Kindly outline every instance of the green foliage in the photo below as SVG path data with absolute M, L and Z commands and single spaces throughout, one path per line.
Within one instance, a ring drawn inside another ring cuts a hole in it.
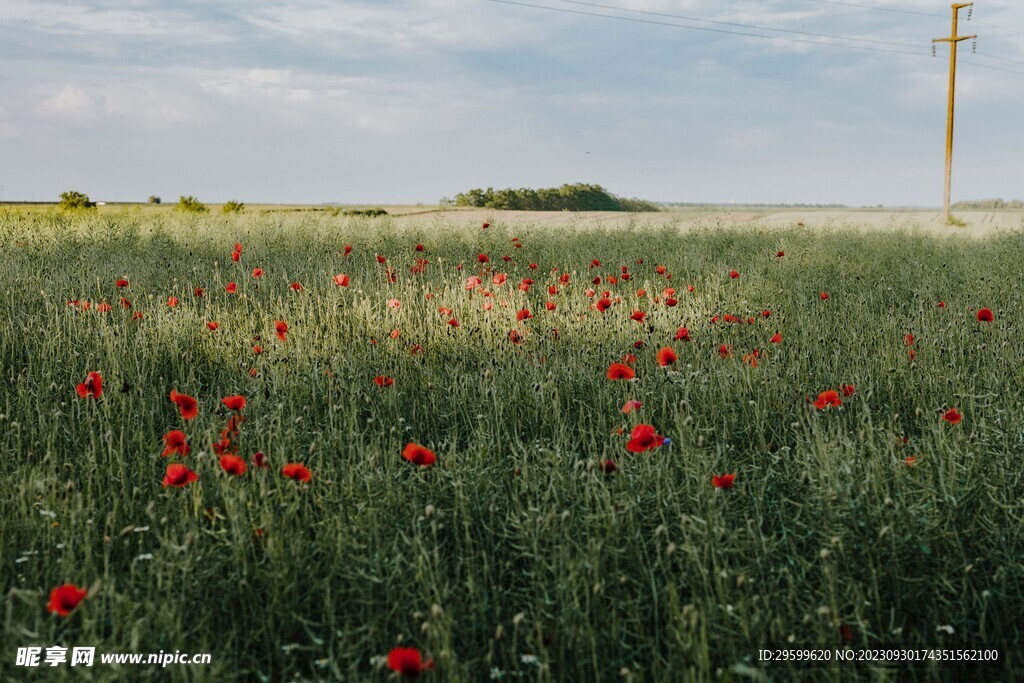
M 1024 611 L 1024 371 L 1019 340 L 1024 321 L 1024 290 L 1018 284 L 1024 237 L 1006 232 L 983 238 L 931 237 L 919 233 L 790 229 L 759 222 L 743 228 L 592 229 L 584 226 L 474 225 L 333 218 L 326 212 L 246 214 L 237 221 L 197 220 L 172 213 L 51 213 L 0 212 L 0 330 L 0 450 L 1 641 L 0 681 L 40 678 L 14 666 L 14 648 L 29 645 L 95 646 L 99 652 L 210 652 L 210 666 L 88 668 L 89 681 L 385 681 L 376 661 L 396 645 L 415 645 L 438 664 L 424 681 L 877 681 L 1024 680 L 1020 616 Z M 790 644 L 841 645 L 840 626 L 850 626 L 855 648 L 983 647 L 1000 650 L 998 663 L 758 665 L 758 648 Z M 271 467 L 228 477 L 212 449 L 229 416 L 220 399 L 234 393 L 249 398 L 234 446 L 246 460 L 263 451 Z M 67 619 L 45 612 L 49 590 L 67 581 L 96 591 Z M 487 298 L 465 288 L 481 253 L 510 278 Z M 673 442 L 646 454 L 627 453 L 625 433 L 643 421 Z M 839 408 L 817 411 L 803 399 L 846 383 L 856 387 Z M 168 462 L 186 463 L 200 478 L 182 490 L 160 485 Z M 399 455 L 410 440 L 434 449 L 439 463 L 419 470 Z M 192 453 L 164 459 L 161 437 L 173 428 L 186 431 Z M 636 355 L 636 381 L 610 382 L 605 369 L 628 353 Z M 199 416 L 185 422 L 168 398 L 171 388 L 198 398 Z M 585 291 L 597 275 L 618 303 L 599 314 Z M 93 369 L 104 375 L 103 397 L 81 400 L 74 388 Z M 309 465 L 314 477 L 307 486 L 280 477 L 280 468 L 293 460 Z M 674 368 L 657 367 L 656 351 L 668 344 L 680 354 Z M 712 474 L 737 473 L 731 492 L 712 489 Z M 957 427 L 939 422 L 940 410 L 956 406 L 965 417 Z M 995 310 L 996 322 L 980 325 L 971 311 L 983 305 Z M 676 307 L 653 303 L 667 285 L 676 288 Z M 65 663 L 48 678 L 81 680 Z M 754 347 L 764 351 L 756 369 L 741 361 Z M 729 312 L 744 322 L 710 324 L 710 316 Z M 240 263 L 225 258 L 236 240 L 245 244 Z M 275 338 L 275 320 L 289 324 L 286 342 Z M 692 343 L 672 340 L 681 325 L 689 326 Z M 605 457 L 619 462 L 612 476 L 597 468 Z M 627 398 L 644 403 L 637 413 L 620 412 Z M 375 375 L 394 377 L 393 387 L 376 387 Z M 88 312 L 67 306 L 69 300 L 93 302 Z M 348 288 L 332 282 L 339 271 L 352 278 Z
M 63 210 L 67 210 L 88 209 L 93 208 L 97 205 L 89 199 L 88 195 L 75 191 L 68 191 L 61 193 L 59 207 Z
M 180 196 L 176 210 L 188 213 L 204 213 L 208 211 L 208 208 L 196 198 L 192 196 Z
M 244 211 L 245 207 L 244 203 L 234 200 L 230 200 L 222 206 L 222 214 L 242 213 Z
M 656 204 L 638 199 L 628 199 L 613 195 L 599 185 L 578 183 L 571 185 L 563 185 L 559 188 L 549 188 L 536 190 L 527 188 L 495 190 L 491 188 L 483 189 L 476 188 L 456 195 L 453 203 L 457 206 L 466 206 L 504 210 L 569 211 L 625 211 L 638 212 L 659 211 L 660 207 Z
M 150 204 L 161 204 L 161 199 L 160 197 L 155 195 L 150 195 L 147 201 Z
M 357 217 L 376 217 L 388 215 L 388 212 L 382 208 L 369 208 L 365 209 L 359 209 L 347 210 L 337 209 L 331 214 L 336 216 L 339 215 Z

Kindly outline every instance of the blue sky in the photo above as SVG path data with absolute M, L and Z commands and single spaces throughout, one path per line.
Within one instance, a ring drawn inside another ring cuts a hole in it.
M 152 193 L 172 201 L 186 193 L 207 201 L 283 202 L 430 203 L 474 186 L 539 187 L 571 182 L 598 182 L 617 194 L 667 201 L 828 203 L 938 206 L 942 195 L 948 54 L 945 45 L 931 58 L 931 39 L 949 34 L 949 3 L 936 0 L 870 0 L 869 6 L 937 14 L 930 17 L 814 0 L 592 0 L 595 4 L 711 20 L 886 41 L 856 45 L 919 53 L 911 55 L 808 45 L 787 38 L 814 39 L 791 33 L 769 40 L 475 0 L 310 1 L 1 0 L 0 16 L 0 200 L 51 200 L 71 188 L 101 200 L 143 200 Z M 979 34 L 978 55 L 961 42 L 953 198 L 1024 197 L 1024 3 L 1014 0 L 981 1 L 960 31 Z M 521 0 L 529 4 L 737 31 L 746 29 L 640 13 L 617 12 L 559 0 Z

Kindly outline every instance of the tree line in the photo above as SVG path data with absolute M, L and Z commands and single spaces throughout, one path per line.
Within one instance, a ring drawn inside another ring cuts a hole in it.
M 564 184 L 560 187 L 536 189 L 526 188 L 514 189 L 510 188 L 495 190 L 490 187 L 486 189 L 476 188 L 456 195 L 454 200 L 442 199 L 441 203 L 500 210 L 573 211 L 617 211 L 640 212 L 659 211 L 661 207 L 655 203 L 639 199 L 618 197 L 599 185 L 578 183 L 574 184 Z
M 984 199 L 980 200 L 961 201 L 955 203 L 952 208 L 957 209 L 1019 209 L 1024 208 L 1024 201 L 1015 199 L 1007 201 L 1000 199 Z

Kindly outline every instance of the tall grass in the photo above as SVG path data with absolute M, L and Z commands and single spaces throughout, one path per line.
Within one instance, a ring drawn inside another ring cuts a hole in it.
M 686 232 L 640 225 L 619 230 L 432 224 L 308 215 L 202 216 L 132 213 L 70 216 L 39 212 L 0 214 L 0 559 L 4 617 L 0 673 L 9 678 L 82 679 L 81 669 L 30 670 L 13 666 L 17 646 L 92 645 L 105 652 L 211 652 L 213 663 L 203 667 L 102 667 L 85 672 L 94 680 L 384 680 L 383 656 L 395 645 L 412 645 L 437 661 L 427 680 L 655 681 L 768 678 L 790 680 L 1020 679 L 1024 572 L 1024 362 L 1020 276 L 1024 238 L 1016 234 L 969 241 L 916 234 L 707 227 Z M 796 644 L 841 647 L 851 635 L 853 647 L 964 647 L 1000 649 L 997 665 L 923 663 L 910 666 L 762 667 L 758 648 Z M 265 453 L 273 467 L 228 478 L 211 450 L 228 415 L 218 399 L 233 393 L 248 396 L 239 454 Z M 163 488 L 162 435 L 174 427 L 187 431 L 199 480 L 183 489 Z M 76 612 L 63 619 L 45 612 L 48 590 L 66 581 L 94 589 Z M 638 421 L 651 424 L 672 443 L 642 455 L 625 451 L 628 432 Z M 856 387 L 840 409 L 817 410 L 806 400 L 845 384 Z M 400 458 L 410 440 L 435 450 L 438 464 L 419 469 Z M 200 416 L 184 423 L 167 396 L 172 388 L 199 399 Z M 636 382 L 610 382 L 604 371 L 626 354 L 635 354 Z M 73 387 L 94 369 L 105 377 L 100 400 L 79 399 Z M 304 462 L 314 475 L 307 486 L 280 477 L 285 462 Z M 471 274 L 483 275 L 494 309 L 464 287 Z M 622 299 L 602 315 L 595 311 L 587 287 Z M 654 352 L 668 344 L 680 355 L 673 369 L 658 368 Z M 509 281 L 494 287 L 476 259 L 481 252 Z M 717 491 L 710 477 L 735 471 L 735 488 Z M 667 286 L 677 289 L 675 308 L 652 302 Z M 939 420 L 953 406 L 965 416 L 956 427 Z M 590 280 L 620 275 L 624 265 L 633 278 L 611 285 Z M 287 342 L 274 339 L 275 319 L 290 325 Z M 741 358 L 757 347 L 765 353 L 754 369 Z M 995 323 L 978 323 L 975 308 L 993 309 Z M 645 404 L 630 416 L 619 410 L 628 398 Z M 672 340 L 680 325 L 690 328 L 692 343 Z M 620 469 L 606 476 L 598 464 L 613 458 Z M 93 302 L 89 312 L 67 306 L 69 299 Z M 239 263 L 229 257 L 235 240 L 245 245 Z M 394 377 L 394 387 L 377 388 L 375 375 Z M 422 274 L 409 273 L 419 257 L 431 261 Z M 336 272 L 351 276 L 347 289 L 332 283 Z M 515 289 L 524 276 L 536 281 L 527 293 Z M 643 324 L 629 319 L 634 308 L 648 312 Z M 379 253 L 398 276 L 389 284 Z M 727 312 L 743 323 L 709 322 Z M 517 323 L 521 307 L 535 317 Z

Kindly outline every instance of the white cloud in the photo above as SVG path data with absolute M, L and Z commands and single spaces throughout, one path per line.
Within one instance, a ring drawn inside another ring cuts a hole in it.
M 39 104 L 38 112 L 46 116 L 81 121 L 87 121 L 95 118 L 102 107 L 102 99 L 95 94 L 90 94 L 84 87 L 68 85 L 62 87 L 59 91 Z
M 753 128 L 735 132 L 722 139 L 722 143 L 726 146 L 736 151 L 743 152 L 748 152 L 763 148 L 770 145 L 774 142 L 773 136 L 764 128 Z

